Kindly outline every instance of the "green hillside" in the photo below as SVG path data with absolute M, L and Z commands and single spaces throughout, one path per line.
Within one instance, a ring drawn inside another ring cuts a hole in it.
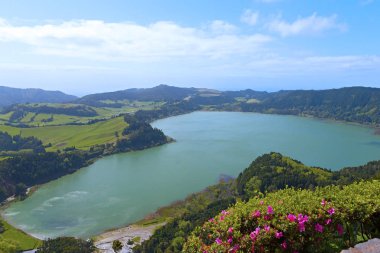
M 73 125 L 53 126 L 49 126 L 33 128 L 22 128 L 0 125 L 0 131 L 7 132 L 12 135 L 21 134 L 21 136 L 33 136 L 41 140 L 45 146 L 51 143 L 52 146 L 47 150 L 52 150 L 63 149 L 69 147 L 74 147 L 85 150 L 97 144 L 112 143 L 117 141 L 116 132 L 120 135 L 125 127 L 127 127 L 127 122 L 126 124 L 122 117 L 118 117 L 108 120 L 86 125 Z
M 185 200 L 174 205 L 162 208 L 154 215 L 154 219 L 147 219 L 141 223 L 146 224 L 157 221 L 168 220 L 168 223 L 156 231 L 152 237 L 141 245 L 134 248 L 136 253 L 149 252 L 182 252 L 185 241 L 192 232 L 197 231 L 196 227 L 200 226 L 214 216 L 213 214 L 219 213 L 227 208 L 236 201 L 239 202 L 246 201 L 250 199 L 262 198 L 269 194 L 291 187 L 298 189 L 320 189 L 317 187 L 327 187 L 330 185 L 346 185 L 357 181 L 375 178 L 380 179 L 380 161 L 374 161 L 362 166 L 348 168 L 344 168 L 338 171 L 331 171 L 326 169 L 306 166 L 299 161 L 283 156 L 278 153 L 273 152 L 261 156 L 257 158 L 241 173 L 237 179 L 227 182 L 222 182 L 203 191 L 192 195 Z M 293 208 L 302 208 L 303 202 L 298 200 L 292 203 Z M 201 248 L 195 249 L 188 252 L 202 252 Z M 208 251 L 210 252 L 225 252 L 224 250 L 216 251 Z
M 183 252 L 297 252 L 339 252 L 343 249 L 352 246 L 361 241 L 380 236 L 380 201 L 378 197 L 380 193 L 380 180 L 356 183 L 344 187 L 332 186 L 310 190 L 298 190 L 290 188 L 271 193 L 262 198 L 252 198 L 246 203 L 240 202 L 231 208 L 221 211 L 219 215 L 211 219 L 202 226 L 197 228 L 189 238 L 184 246 Z

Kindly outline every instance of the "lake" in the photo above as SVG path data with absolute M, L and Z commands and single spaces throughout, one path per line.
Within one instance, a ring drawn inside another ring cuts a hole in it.
M 163 130 L 165 134 L 174 138 L 176 142 L 142 151 L 114 155 L 100 159 L 90 166 L 70 175 L 44 185 L 24 201 L 15 203 L 3 212 L 4 217 L 12 224 L 40 238 L 53 237 L 66 235 L 87 238 L 100 233 L 105 230 L 134 222 L 161 207 L 217 182 L 221 174 L 236 176 L 258 156 L 266 152 L 275 151 L 299 160 L 306 164 L 334 169 L 364 164 L 369 161 L 380 159 L 380 136 L 373 134 L 373 129 L 361 126 L 292 116 L 270 115 L 251 113 L 227 112 L 195 112 L 190 114 L 160 120 L 153 123 L 154 126 Z

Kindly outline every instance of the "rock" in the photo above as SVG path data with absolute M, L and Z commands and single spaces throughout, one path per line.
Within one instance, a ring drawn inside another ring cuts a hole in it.
M 354 248 L 346 249 L 348 250 L 344 250 L 340 253 L 380 253 L 380 239 L 376 238 L 363 243 L 357 244 Z

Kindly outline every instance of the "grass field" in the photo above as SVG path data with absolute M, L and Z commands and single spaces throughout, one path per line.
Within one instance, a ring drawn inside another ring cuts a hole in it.
M 4 225 L 5 230 L 4 232 L 0 234 L 0 243 L 4 240 L 10 240 L 16 242 L 20 246 L 21 250 L 26 250 L 33 249 L 37 247 L 41 244 L 41 241 L 35 238 L 28 235 L 22 231 L 15 228 L 8 224 L 7 222 L 0 218 L 0 222 Z
M 116 140 L 115 132 L 118 132 L 119 136 L 121 136 L 121 132 L 127 125 L 122 117 L 115 118 L 89 125 L 82 125 L 50 126 L 31 128 L 20 128 L 2 125 L 0 125 L 0 131 L 5 131 L 12 135 L 21 134 L 21 136 L 34 136 L 42 141 L 46 145 L 51 143 L 52 147 L 47 150 L 53 151 L 74 146 L 79 149 L 87 149 L 94 145 L 115 142 Z
M 133 113 L 139 110 L 149 110 L 160 107 L 165 103 L 161 102 L 151 102 L 131 101 L 124 100 L 120 101 L 101 101 L 110 104 L 118 102 L 125 105 L 120 108 L 116 108 L 106 107 L 100 108 L 88 106 L 89 107 L 96 111 L 98 115 L 93 117 L 85 117 L 61 114 L 47 114 L 41 113 L 37 114 L 33 112 L 29 112 L 25 114 L 25 116 L 18 121 L 13 123 L 17 124 L 18 123 L 26 124 L 26 125 L 34 127 L 49 126 L 54 126 L 66 124 L 79 123 L 87 123 L 92 120 L 103 119 L 109 119 L 115 116 L 127 113 Z M 36 104 L 30 104 L 26 105 L 33 108 L 42 106 L 55 107 L 68 108 L 78 106 L 84 106 L 79 104 L 41 103 Z M 0 125 L 5 125 L 14 111 L 10 112 L 5 114 L 0 114 Z M 52 116 L 53 120 L 45 121 L 51 118 Z

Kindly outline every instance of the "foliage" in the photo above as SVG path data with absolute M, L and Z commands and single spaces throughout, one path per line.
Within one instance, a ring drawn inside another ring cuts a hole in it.
M 61 153 L 53 152 L 39 153 L 37 154 L 33 153 L 20 155 L 4 160 L 0 162 L 0 182 L 3 182 L 0 185 L 0 201 L 4 200 L 7 196 L 17 193 L 20 195 L 24 194 L 27 186 L 32 186 L 36 184 L 44 183 L 70 173 L 74 172 L 87 164 L 88 160 L 92 158 L 89 153 L 79 152 Z
M 94 252 L 96 248 L 95 247 L 92 241 L 86 241 L 81 239 L 77 239 L 72 237 L 61 237 L 54 239 L 50 239 L 43 241 L 42 245 L 37 251 L 37 253 L 79 253 L 77 252 L 84 253 L 90 253 Z
M 287 186 L 301 188 L 312 188 L 316 186 L 323 186 L 332 184 L 332 172 L 328 170 L 319 168 L 306 166 L 300 162 L 287 157 L 282 156 L 281 154 L 272 152 L 273 153 L 262 155 L 252 162 L 250 166 L 241 173 L 239 175 L 237 179 L 237 189 L 239 194 L 246 197 L 251 197 L 259 192 L 272 191 L 283 189 Z
M 125 115 L 124 120 L 129 124 L 123 131 L 123 136 L 128 135 L 128 138 L 118 139 L 116 144 L 116 148 L 120 151 L 138 150 L 143 149 L 150 147 L 164 144 L 167 142 L 167 138 L 161 130 L 154 128 L 149 124 L 143 121 L 138 120 L 135 116 Z
M 307 166 L 298 161 L 282 155 L 278 153 L 272 152 L 272 153 L 262 155 L 252 162 L 250 166 L 240 173 L 237 179 L 237 190 L 240 196 L 245 199 L 258 195 L 262 193 L 275 191 L 287 187 L 293 187 L 305 189 L 312 189 L 318 186 L 325 186 L 334 184 L 345 185 L 363 179 L 369 179 L 373 178 L 380 173 L 380 161 L 372 161 L 363 166 L 344 168 L 337 171 L 332 171 L 321 168 Z
M 35 151 L 33 152 L 44 152 L 44 148 L 41 141 L 38 139 L 34 137 L 23 137 L 19 135 L 16 135 L 12 136 L 5 132 L 0 131 L 0 152 L 3 151 L 17 151 L 25 149 L 31 149 Z
M 345 187 L 331 186 L 323 188 L 317 188 L 313 191 L 309 190 L 298 190 L 291 188 L 268 194 L 264 199 L 254 198 L 246 203 L 241 202 L 210 220 L 201 227 L 197 228 L 184 246 L 184 252 L 320 252 L 338 252 L 341 248 L 351 246 L 357 243 L 357 239 L 367 239 L 380 235 L 380 201 L 378 197 L 380 193 L 380 181 L 354 183 Z
M 236 201 L 232 198 L 214 201 L 205 208 L 190 211 L 181 216 L 175 218 L 162 227 L 156 230 L 152 237 L 145 241 L 140 245 L 135 246 L 132 250 L 136 253 L 145 252 L 182 252 L 182 247 L 186 239 L 197 225 L 198 227 L 210 218 L 220 212 L 219 211 L 229 207 Z
M 116 241 L 113 241 L 112 245 L 112 249 L 116 252 L 120 252 L 118 251 L 122 250 L 123 245 L 122 244 L 119 240 L 115 240 Z

